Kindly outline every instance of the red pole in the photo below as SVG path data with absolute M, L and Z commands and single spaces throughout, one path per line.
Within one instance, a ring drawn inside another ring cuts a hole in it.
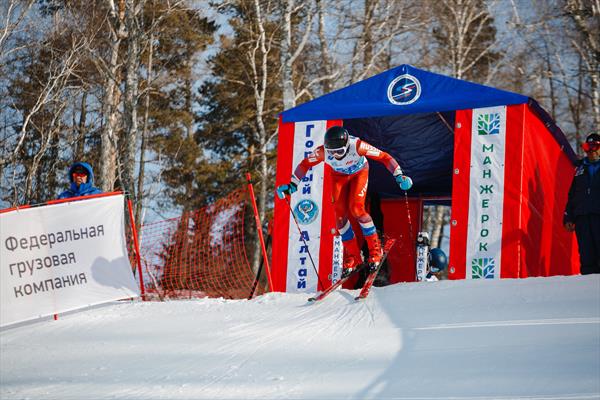
M 134 243 L 135 249 L 136 260 L 138 269 L 138 275 L 139 277 L 142 300 L 145 300 L 145 289 L 143 280 L 141 262 L 139 245 L 136 227 L 134 217 L 132 210 L 132 203 L 130 198 L 128 198 L 127 201 L 128 208 L 130 221 Z
M 256 202 L 250 173 L 247 173 L 246 176 L 248 182 L 248 186 L 250 194 L 250 198 L 253 206 L 253 208 L 257 230 L 261 246 L 264 261 L 266 268 L 267 277 L 269 285 L 270 290 L 273 291 L 273 285 L 271 275 L 270 267 L 268 258 L 264 239 L 262 230 L 262 226 Z

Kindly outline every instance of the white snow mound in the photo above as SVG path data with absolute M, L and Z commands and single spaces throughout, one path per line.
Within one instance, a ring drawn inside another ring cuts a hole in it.
M 600 275 L 488 281 L 450 281 L 402 284 L 374 289 L 365 302 L 354 302 L 357 291 L 338 291 L 317 304 L 306 303 L 308 295 L 272 293 L 250 301 L 214 299 L 160 302 L 121 302 L 58 317 L 58 321 L 45 320 L 4 329 L 0 333 L 0 399 L 411 399 L 600 399 Z

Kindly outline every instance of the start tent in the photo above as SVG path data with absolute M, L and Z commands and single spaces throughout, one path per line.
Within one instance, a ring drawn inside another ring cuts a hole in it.
M 421 70 L 409 65 L 402 65 L 283 112 L 280 116 L 276 185 L 288 183 L 294 169 L 302 159 L 322 143 L 326 128 L 342 124 L 351 134 L 391 154 L 415 184 L 407 194 L 401 191 L 383 165 L 369 160 L 369 187 L 367 204 L 379 230 L 399 240 L 388 257 L 389 279 L 390 283 L 415 280 L 416 237 L 421 228 L 424 202 L 434 202 L 450 205 L 449 279 L 485 279 L 577 274 L 579 270 L 575 236 L 562 228 L 562 219 L 569 184 L 573 175 L 575 155 L 563 133 L 535 100 L 525 96 Z M 312 168 L 291 197 L 285 200 L 275 199 L 273 262 L 274 291 L 313 292 L 328 286 L 339 277 L 342 258 L 341 242 L 336 230 L 329 184 L 330 168 L 322 163 Z M 360 237 L 360 230 L 356 224 L 353 231 Z

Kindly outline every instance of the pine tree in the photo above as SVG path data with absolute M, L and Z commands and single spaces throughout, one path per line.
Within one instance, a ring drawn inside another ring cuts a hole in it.
M 275 159 L 274 148 L 275 143 L 270 143 L 265 153 L 261 150 L 260 129 L 257 123 L 257 109 L 254 88 L 256 81 L 266 78 L 268 88 L 261 117 L 264 121 L 266 131 L 272 135 L 277 131 L 277 115 L 281 110 L 281 89 L 276 67 L 280 61 L 278 50 L 275 46 L 269 48 L 268 57 L 269 71 L 265 78 L 260 69 L 254 69 L 260 62 L 258 52 L 252 53 L 259 33 L 256 27 L 256 16 L 251 2 L 242 1 L 226 9 L 231 17 L 229 22 L 233 29 L 232 37 L 222 37 L 220 51 L 209 60 L 212 78 L 203 84 L 198 91 L 201 113 L 197 116 L 198 128 L 196 135 L 197 142 L 211 157 L 215 178 L 206 190 L 215 190 L 228 191 L 245 183 L 244 172 L 251 172 L 261 185 L 272 187 L 273 175 L 259 176 L 255 171 L 260 162 L 260 157 L 265 156 L 270 166 L 269 169 L 273 172 Z M 269 22 L 265 24 L 266 36 L 270 38 L 277 34 L 275 24 Z
M 166 207 L 173 205 L 181 207 L 185 210 L 190 210 L 206 203 L 208 196 L 202 193 L 204 178 L 211 175 L 212 168 L 194 137 L 194 109 L 198 106 L 194 94 L 194 87 L 199 77 L 195 67 L 199 53 L 206 49 L 213 41 L 213 35 L 217 28 L 214 22 L 205 17 L 197 10 L 180 7 L 171 8 L 167 14 L 164 10 L 164 3 L 156 2 L 144 10 L 144 17 L 149 25 L 155 24 L 155 42 L 147 44 L 153 47 L 153 76 L 142 79 L 141 84 L 149 94 L 148 126 L 149 138 L 149 149 L 161 160 L 162 176 L 166 187 L 160 204 Z M 147 51 L 141 55 L 142 62 L 147 63 Z
M 459 79 L 465 79 L 484 83 L 501 55 L 494 50 L 496 45 L 496 29 L 494 25 L 494 19 L 483 0 L 443 0 L 432 4 L 434 19 L 432 31 L 436 46 L 437 64 L 444 69 L 448 68 L 451 75 Z

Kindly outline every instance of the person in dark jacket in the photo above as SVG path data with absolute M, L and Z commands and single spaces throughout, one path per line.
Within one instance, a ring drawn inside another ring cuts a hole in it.
M 76 162 L 70 167 L 69 172 L 70 188 L 60 194 L 58 198 L 60 199 L 92 195 L 102 193 L 101 190 L 93 186 L 93 179 L 94 177 L 92 168 L 88 163 L 82 162 Z
M 577 167 L 568 195 L 568 201 L 565 210 L 563 224 L 568 231 L 575 231 L 578 243 L 581 267 L 580 268 L 581 274 L 600 273 L 600 135 L 592 132 L 586 139 L 582 146 L 587 156 L 581 160 Z

